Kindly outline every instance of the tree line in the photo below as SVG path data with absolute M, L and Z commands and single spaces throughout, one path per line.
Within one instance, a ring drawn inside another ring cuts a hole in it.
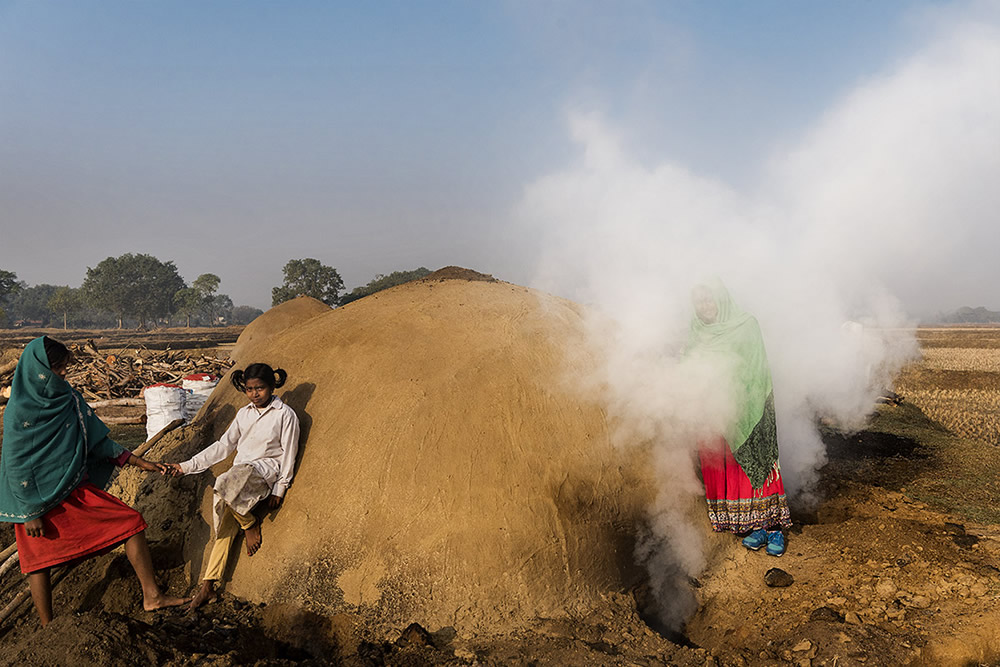
M 344 285 L 339 272 L 334 268 L 323 264 L 317 259 L 307 258 L 288 261 L 283 269 L 284 280 L 283 285 L 272 288 L 272 306 L 303 295 L 315 298 L 333 307 L 341 306 L 385 289 L 427 276 L 432 272 L 424 267 L 406 271 L 395 271 L 389 274 L 379 274 L 365 285 L 357 287 L 350 292 L 340 295 Z
M 200 274 L 189 286 L 180 276 L 173 262 L 160 260 L 152 255 L 127 253 L 118 257 L 109 257 L 87 271 L 86 278 L 79 287 L 42 284 L 31 286 L 17 278 L 15 273 L 0 269 L 0 328 L 25 325 L 91 327 L 95 328 L 133 326 L 144 328 L 149 326 L 246 324 L 262 313 L 260 309 L 245 305 L 235 306 L 228 295 L 218 293 L 221 278 L 213 273 Z M 423 267 L 410 271 L 398 271 L 385 275 L 380 274 L 367 284 L 342 295 L 344 284 L 337 270 L 312 258 L 290 260 L 283 269 L 283 284 L 272 288 L 272 305 L 303 295 L 314 297 L 333 307 L 353 301 L 383 289 L 427 275 L 430 271 Z

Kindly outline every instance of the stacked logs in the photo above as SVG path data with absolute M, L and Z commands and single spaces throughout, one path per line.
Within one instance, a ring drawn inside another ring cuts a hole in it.
M 223 376 L 232 365 L 230 361 L 193 350 L 153 350 L 143 347 L 120 350 L 109 353 L 100 351 L 91 339 L 82 343 L 69 344 L 75 358 L 67 373 L 67 381 L 82 394 L 92 407 L 128 407 L 144 405 L 141 396 L 144 387 L 159 383 L 180 384 L 182 378 L 190 374 L 203 373 Z M 0 366 L 0 404 L 5 403 L 8 397 L 16 362 L 9 362 Z
M 145 386 L 160 383 L 180 384 L 181 379 L 189 374 L 204 373 L 221 376 L 229 370 L 231 363 L 228 359 L 222 359 L 188 350 L 152 350 L 145 348 L 127 349 L 115 354 L 105 354 L 99 351 L 91 340 L 83 344 L 71 344 L 76 361 L 67 374 L 67 381 L 90 400 L 138 397 Z

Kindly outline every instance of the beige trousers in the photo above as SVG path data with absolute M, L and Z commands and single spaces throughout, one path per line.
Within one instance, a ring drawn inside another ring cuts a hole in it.
M 256 519 L 251 512 L 245 515 L 237 513 L 226 504 L 217 532 L 216 537 L 203 580 L 219 581 L 224 574 L 232 544 L 238 534 L 239 529 L 247 530 L 255 525 Z

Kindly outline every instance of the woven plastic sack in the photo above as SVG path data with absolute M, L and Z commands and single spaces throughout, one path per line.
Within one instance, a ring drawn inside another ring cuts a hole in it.
M 143 391 L 146 407 L 147 423 L 146 421 L 147 439 L 150 438 L 174 420 L 184 418 L 184 408 L 186 400 L 186 390 L 176 385 L 162 383 L 146 387 Z
M 189 392 L 186 396 L 184 410 L 184 418 L 186 422 L 191 422 L 198 413 L 218 383 L 218 377 L 210 374 L 193 374 L 182 378 L 182 387 Z

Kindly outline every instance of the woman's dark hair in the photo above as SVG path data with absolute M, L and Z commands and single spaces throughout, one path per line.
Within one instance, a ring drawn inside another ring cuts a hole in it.
M 68 348 L 62 343 L 45 335 L 43 338 L 44 347 L 49 363 L 49 369 L 56 368 L 71 361 L 72 354 Z
M 259 379 L 269 386 L 272 390 L 283 386 L 287 378 L 287 373 L 282 369 L 272 369 L 269 365 L 261 363 L 255 363 L 250 365 L 244 370 L 237 370 L 230 377 L 232 383 L 240 392 L 246 392 L 246 381 L 252 379 Z

